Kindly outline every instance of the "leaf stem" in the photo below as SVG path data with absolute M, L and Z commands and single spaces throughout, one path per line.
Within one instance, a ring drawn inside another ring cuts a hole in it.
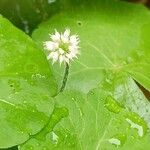
M 68 63 L 64 64 L 66 65 L 65 70 L 64 76 L 63 79 L 62 85 L 60 89 L 60 92 L 63 92 L 65 88 L 67 82 L 69 71 L 69 67 Z

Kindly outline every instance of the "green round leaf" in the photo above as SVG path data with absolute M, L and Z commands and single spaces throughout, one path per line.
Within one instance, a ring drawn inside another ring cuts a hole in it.
M 63 12 L 54 16 L 46 22 L 41 24 L 37 30 L 35 30 L 32 37 L 36 41 L 39 46 L 43 48 L 43 42 L 49 40 L 50 40 L 49 35 L 54 33 L 54 29 L 56 29 L 60 32 L 64 32 L 65 28 L 70 28 L 72 34 L 78 34 L 80 39 L 81 54 L 78 59 L 74 60 L 70 65 L 69 77 L 68 78 L 67 89 L 73 89 L 85 92 L 86 93 L 91 89 L 97 86 L 104 77 L 108 70 L 109 71 L 118 73 L 126 72 L 130 77 L 130 75 L 143 85 L 145 88 L 150 89 L 150 78 L 148 70 L 150 70 L 150 57 L 148 45 L 149 41 L 146 41 L 145 37 L 149 36 L 148 28 L 150 24 L 150 15 L 149 11 L 142 6 L 130 4 L 123 2 L 115 2 L 112 0 L 100 1 L 96 3 L 92 2 L 86 5 L 86 3 L 70 9 Z M 63 69 L 59 64 L 54 64 L 53 68 L 57 80 L 60 86 L 62 81 Z
M 49 40 L 49 33 L 52 34 L 56 28 L 59 32 L 63 32 L 66 28 L 70 28 L 73 34 L 77 33 L 81 41 L 80 46 L 81 55 L 80 55 L 78 60 L 76 60 L 70 64 L 70 68 L 67 85 L 65 91 L 56 97 L 56 108 L 66 108 L 70 112 L 68 116 L 60 118 L 59 122 L 54 121 L 60 117 L 59 113 L 53 114 L 50 119 L 48 126 L 36 136 L 32 137 L 28 142 L 19 146 L 20 150 L 34 149 L 39 150 L 43 149 L 47 150 L 54 149 L 94 150 L 110 150 L 117 149 L 124 150 L 129 149 L 134 150 L 139 149 L 144 150 L 150 147 L 149 141 L 150 135 L 148 128 L 150 128 L 150 104 L 134 81 L 133 79 L 135 79 L 148 89 L 150 89 L 149 79 L 150 61 L 149 46 L 148 42 L 149 32 L 148 25 L 150 25 L 150 12 L 142 6 L 129 4 L 122 2 L 118 2 L 111 0 L 106 0 L 87 5 L 80 5 L 70 10 L 66 11 L 54 16 L 48 21 L 40 25 L 38 29 L 33 33 L 33 37 L 39 46 L 43 48 L 43 42 Z M 58 63 L 52 66 L 59 85 L 62 83 L 62 77 L 63 67 L 60 67 Z M 92 88 L 99 86 L 97 89 L 90 91 Z
M 38 48 L 30 38 L 22 32 L 17 29 L 8 21 L 1 16 L 0 17 L 0 130 L 1 128 L 0 137 L 0 148 L 5 148 L 20 144 L 26 141 L 29 137 L 31 135 L 35 134 L 40 131 L 47 122 L 51 113 L 53 109 L 53 101 L 50 97 L 55 95 L 57 91 L 57 87 L 54 78 L 47 62 L 45 56 L 42 51 Z

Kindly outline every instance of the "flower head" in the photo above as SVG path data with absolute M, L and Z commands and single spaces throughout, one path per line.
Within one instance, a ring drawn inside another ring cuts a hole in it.
M 58 32 L 59 31 L 55 30 L 55 33 L 50 35 L 50 39 L 52 40 L 44 42 L 44 49 L 48 51 L 48 54 L 47 59 L 52 59 L 54 64 L 57 61 L 59 61 L 61 65 L 62 63 L 63 62 L 69 64 L 70 60 L 74 60 L 72 59 L 77 58 L 77 54 L 79 54 L 79 48 L 78 43 L 79 45 L 79 40 L 78 35 L 70 35 L 70 29 L 66 29 L 64 33 L 63 34 Z

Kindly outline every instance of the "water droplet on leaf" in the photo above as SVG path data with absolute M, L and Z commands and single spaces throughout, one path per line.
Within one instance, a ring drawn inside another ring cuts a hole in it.
M 24 104 L 28 103 L 26 102 L 28 101 L 23 101 Z
M 108 140 L 109 142 L 110 143 L 118 147 L 119 146 L 121 145 L 121 141 L 119 139 L 115 138 L 112 138 Z
M 106 78 L 106 82 L 110 84 L 112 84 L 112 80 L 108 78 Z
M 120 112 L 122 108 L 120 104 L 118 104 L 120 103 L 116 101 L 113 97 L 109 96 L 108 96 L 105 101 L 105 102 L 104 106 L 110 111 L 115 113 L 119 113 Z
M 76 99 L 74 98 L 71 99 L 74 101 L 76 101 Z
M 117 134 L 115 135 L 110 139 L 109 140 L 110 143 L 116 145 L 117 146 L 121 146 L 125 143 L 127 138 L 125 134 Z
M 125 117 L 126 117 L 126 121 L 129 123 L 131 128 L 136 129 L 139 136 L 139 137 L 143 137 L 146 133 L 147 132 L 147 128 L 148 128 L 146 123 L 143 118 L 141 118 L 138 114 L 132 112 L 128 113 Z
M 18 80 L 9 79 L 8 82 L 9 87 L 10 86 L 12 93 L 16 94 L 21 90 L 20 83 Z
M 33 150 L 33 146 L 30 146 L 29 150 Z
M 53 131 L 51 133 L 51 141 L 56 145 L 57 145 L 59 138 L 57 134 Z

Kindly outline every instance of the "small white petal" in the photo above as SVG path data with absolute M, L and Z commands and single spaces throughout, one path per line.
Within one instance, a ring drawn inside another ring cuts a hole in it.
M 60 38 L 60 34 L 55 28 L 55 35 Z
M 59 45 L 51 41 L 47 41 L 44 43 L 45 49 L 50 50 L 55 50 L 58 46 Z
M 58 55 L 59 57 L 58 52 L 54 52 L 53 56 L 53 60 L 57 61 L 58 59 Z
M 76 35 L 72 35 L 70 38 L 70 43 L 73 44 L 77 45 L 79 43 L 78 39 Z
M 70 59 L 74 58 L 73 57 L 71 53 L 65 55 Z
M 64 56 L 60 55 L 59 58 L 60 66 L 64 60 Z
M 58 32 L 56 31 L 58 30 L 55 30 L 55 34 L 51 35 L 51 39 L 55 42 L 59 42 L 61 37 L 60 33 Z
M 60 41 L 60 38 L 59 37 L 55 35 L 51 35 L 51 39 L 55 42 L 56 42 Z
M 59 52 L 61 55 L 64 54 L 64 50 L 61 48 L 59 48 Z
M 73 58 L 74 57 L 77 58 L 78 51 L 73 52 L 72 50 L 71 54 Z
M 65 43 L 69 43 L 69 38 L 67 37 L 65 37 L 62 33 L 61 38 L 62 42 Z
M 47 57 L 48 60 L 52 58 L 53 58 L 53 56 L 55 52 L 51 52 Z
M 69 46 L 69 51 L 74 52 L 76 52 L 78 50 L 78 46 Z
M 66 29 L 64 33 L 64 37 L 68 38 L 70 35 L 70 29 Z

